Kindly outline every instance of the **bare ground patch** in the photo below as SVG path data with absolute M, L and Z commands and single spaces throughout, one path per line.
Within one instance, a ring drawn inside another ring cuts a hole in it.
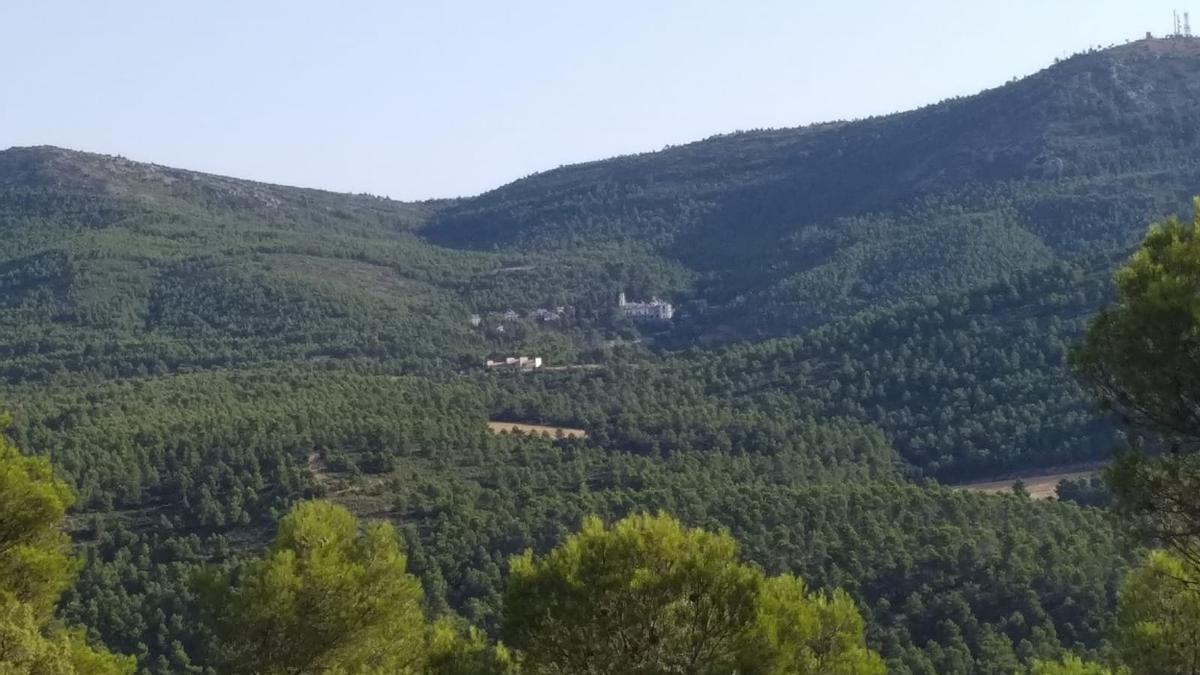
M 994 494 L 1010 493 L 1015 482 L 1022 481 L 1030 496 L 1036 499 L 1046 499 L 1055 498 L 1058 483 L 1063 480 L 1078 480 L 1097 476 L 1103 467 L 1102 463 L 1083 466 L 1064 467 L 1053 472 L 1023 475 L 1015 475 L 1005 478 L 963 484 L 952 486 L 957 489 Z
M 548 434 L 553 437 L 558 437 L 560 431 L 563 437 L 572 438 L 587 438 L 587 432 L 583 429 L 564 427 L 496 421 L 489 421 L 487 425 L 489 430 L 495 433 L 509 432 L 537 435 Z

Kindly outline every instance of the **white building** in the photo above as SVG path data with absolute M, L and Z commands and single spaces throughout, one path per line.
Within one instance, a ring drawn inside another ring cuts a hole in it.
M 636 320 L 655 320 L 668 321 L 672 319 L 674 311 L 671 304 L 654 296 L 649 302 L 627 302 L 625 293 L 621 292 L 618 297 L 618 307 L 623 316 Z
M 522 357 L 508 357 L 501 361 L 488 359 L 485 363 L 485 366 L 490 369 L 495 369 L 532 370 L 542 367 L 544 360 L 540 357 Z

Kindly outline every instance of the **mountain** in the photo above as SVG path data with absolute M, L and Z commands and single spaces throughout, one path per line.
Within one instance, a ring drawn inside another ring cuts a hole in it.
M 408 204 L 366 195 L 353 195 L 268 184 L 131 161 L 125 158 L 78 152 L 47 146 L 8 149 L 0 154 L 0 188 L 7 192 L 22 190 L 31 192 L 48 190 L 60 193 L 91 194 L 148 206 L 201 205 L 209 209 L 223 209 L 229 212 L 252 213 L 276 220 L 291 219 L 307 220 L 326 215 L 330 223 L 340 220 L 362 225 L 370 223 L 386 230 L 407 230 L 423 220 L 439 203 Z
M 1145 40 L 1075 56 L 1027 78 L 991 90 L 904 113 L 857 121 L 727 135 L 661 151 L 546 171 L 470 199 L 406 204 L 364 195 L 345 195 L 275 186 L 48 148 L 14 149 L 0 153 L 0 188 L 22 219 L 60 207 L 64 198 L 93 200 L 73 222 L 115 237 L 133 213 L 198 219 L 188 227 L 197 234 L 214 215 L 269 239 L 246 247 L 312 250 L 334 236 L 391 270 L 341 270 L 341 279 L 396 274 L 468 299 L 455 315 L 525 306 L 582 305 L 597 314 L 619 289 L 636 296 L 669 295 L 682 309 L 674 344 L 773 337 L 938 293 L 965 291 L 1056 264 L 1110 265 L 1113 257 L 1134 245 L 1150 221 L 1186 209 L 1200 179 L 1195 149 L 1200 142 L 1200 39 Z M 379 237 L 422 258 L 379 260 L 370 241 Z M 436 272 L 411 269 L 433 257 L 447 263 Z M 177 234 L 153 248 L 178 247 Z
M 415 374 L 468 373 L 491 354 L 537 353 L 558 364 L 604 361 L 616 344 L 638 341 L 669 350 L 778 338 L 769 360 L 744 363 L 740 350 L 701 352 L 704 365 L 730 362 L 757 390 L 793 392 L 790 405 L 818 414 L 847 416 L 880 428 L 912 468 L 948 479 L 1096 458 L 1113 435 L 1064 368 L 1063 350 L 1106 297 L 1105 277 L 1155 218 L 1184 209 L 1199 184 L 1200 40 L 1172 37 L 1076 55 L 1027 78 L 978 94 L 883 118 L 727 135 L 667 150 L 550 170 L 473 198 L 413 203 L 264 184 L 47 147 L 0 151 L 0 328 L 0 379 L 12 383 L 133 377 L 282 364 L 363 364 Z M 640 327 L 613 317 L 612 298 L 622 289 L 637 297 L 659 294 L 681 305 L 672 326 Z M 574 408 L 508 410 L 511 416 L 599 424 L 582 399 Z M 538 308 L 570 307 L 570 319 L 552 324 L 525 318 Z M 730 404 L 748 405 L 748 387 L 710 383 Z M 832 382 L 858 381 L 832 396 L 829 377 L 797 383 L 792 373 L 837 373 Z M 659 353 L 668 372 L 693 357 Z M 928 392 L 974 392 L 957 403 Z M 926 393 L 910 390 L 918 373 L 929 382 Z M 813 352 L 835 336 L 848 344 Z
M 863 308 L 1003 279 L 1004 275 L 1133 245 L 1150 220 L 1185 208 L 1200 179 L 1195 150 L 1200 143 L 1200 39 L 1173 38 L 1143 41 L 1075 56 L 1031 76 L 985 92 L 894 115 L 800 128 L 730 134 L 657 152 L 571 166 L 538 174 L 437 211 L 422 233 L 439 244 L 467 248 L 572 250 L 601 243 L 637 243 L 698 273 L 693 289 L 656 289 L 703 301 L 716 323 L 745 335 L 782 334 Z
M 0 151 L 0 379 L 16 384 L 302 363 L 361 363 L 423 375 L 470 371 L 487 356 L 537 352 L 558 365 L 610 359 L 611 345 L 640 339 L 673 350 L 785 337 L 766 344 L 773 356 L 747 363 L 738 348 L 700 354 L 703 365 L 734 363 L 736 372 L 757 390 L 791 392 L 790 406 L 880 427 L 910 467 L 948 479 L 1093 459 L 1106 452 L 1113 429 L 1096 415 L 1064 366 L 1064 350 L 1107 296 L 1105 278 L 1144 231 L 1148 222 L 1184 208 L 1200 183 L 1200 39 L 1146 40 L 1074 56 L 1025 79 L 970 96 L 891 116 L 773 131 L 732 134 L 658 152 L 554 169 L 472 198 L 414 203 L 290 188 L 45 147 Z M 674 299 L 681 309 L 672 325 L 648 328 L 617 321 L 611 301 L 619 290 Z M 583 404 L 508 411 L 510 416 L 598 425 L 601 417 Z M 729 404 L 750 405 L 748 387 L 709 383 Z M 525 318 L 538 308 L 571 307 L 570 320 L 546 323 Z M 667 370 L 689 368 L 690 355 L 665 356 Z M 838 373 L 796 382 L 794 373 Z M 815 353 L 811 345 L 846 342 Z
M 570 354 L 570 343 L 529 324 L 489 342 L 468 323 L 472 312 L 592 302 L 597 312 L 608 303 L 609 288 L 663 278 L 678 286 L 681 271 L 648 256 L 622 255 L 623 266 L 610 269 L 596 253 L 557 256 L 463 252 L 431 246 L 412 232 L 448 202 L 408 204 L 366 195 L 349 195 L 263 184 L 48 147 L 0 151 L 0 231 L 6 244 L 0 258 L 0 378 L 17 381 L 45 379 L 56 373 L 98 373 L 111 377 L 300 359 L 363 358 L 404 361 L 409 369 L 427 371 L 481 362 L 491 351 L 538 348 L 542 336 Z

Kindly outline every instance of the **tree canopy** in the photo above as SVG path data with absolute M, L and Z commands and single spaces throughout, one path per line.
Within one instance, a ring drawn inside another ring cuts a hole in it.
M 1031 668 L 1031 675 L 1116 675 L 1112 669 L 1105 665 L 1096 663 L 1086 662 L 1073 655 L 1067 655 L 1058 661 L 1035 660 Z
M 1196 214 L 1190 224 L 1173 217 L 1152 227 L 1140 248 L 1116 275 L 1117 305 L 1101 312 L 1090 324 L 1084 345 L 1073 354 L 1076 368 L 1105 404 L 1117 411 L 1129 424 L 1143 430 L 1165 433 L 1172 444 L 1186 444 L 1191 451 L 1200 447 L 1200 265 L 1200 197 L 1195 202 Z
M 78 566 L 71 556 L 70 541 L 62 531 L 64 514 L 73 500 L 72 492 L 66 484 L 54 477 L 48 459 L 23 456 L 6 438 L 7 418 L 0 418 L 0 673 L 7 675 L 117 675 L 134 672 L 134 661 L 91 646 L 81 629 L 68 627 L 54 618 L 54 607 L 63 591 L 73 582 Z
M 201 580 L 206 592 L 217 663 L 228 673 L 380 673 L 397 674 L 421 672 L 424 664 L 426 632 L 420 583 L 406 571 L 406 560 L 395 532 L 387 523 L 373 523 L 360 532 L 358 522 L 345 508 L 326 502 L 302 502 L 281 520 L 271 551 L 236 573 L 214 571 Z
M 1085 341 L 1071 356 L 1078 371 L 1104 405 L 1117 413 L 1136 440 L 1136 448 L 1123 451 L 1105 474 L 1119 509 L 1137 534 L 1151 546 L 1166 546 L 1170 552 L 1156 550 L 1124 580 L 1119 596 L 1115 646 L 1120 662 L 1139 675 L 1200 673 L 1200 455 L 1200 197 L 1190 225 L 1174 217 L 1152 227 L 1140 248 L 1116 275 L 1118 293 L 1115 306 L 1100 313 L 1091 323 Z
M 1122 662 L 1139 675 L 1179 675 L 1200 673 L 1200 579 L 1195 570 L 1169 554 L 1160 551 L 1154 553 L 1125 579 L 1119 596 L 1116 650 Z
M 636 515 L 607 527 L 597 518 L 588 519 L 580 532 L 540 559 L 529 553 L 514 559 L 504 601 L 503 638 L 524 654 L 526 666 L 534 673 L 808 673 L 883 673 L 882 660 L 865 647 L 862 620 L 850 599 L 841 593 L 828 597 L 810 593 L 795 577 L 765 578 L 759 570 L 738 561 L 732 537 L 688 528 L 668 516 Z

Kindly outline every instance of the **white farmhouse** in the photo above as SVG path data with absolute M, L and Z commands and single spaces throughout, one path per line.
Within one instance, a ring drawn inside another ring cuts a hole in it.
M 672 319 L 674 313 L 673 306 L 669 303 L 654 296 L 649 302 L 628 302 L 625 293 L 621 292 L 618 297 L 618 308 L 622 315 L 634 320 L 651 320 L 668 321 Z

